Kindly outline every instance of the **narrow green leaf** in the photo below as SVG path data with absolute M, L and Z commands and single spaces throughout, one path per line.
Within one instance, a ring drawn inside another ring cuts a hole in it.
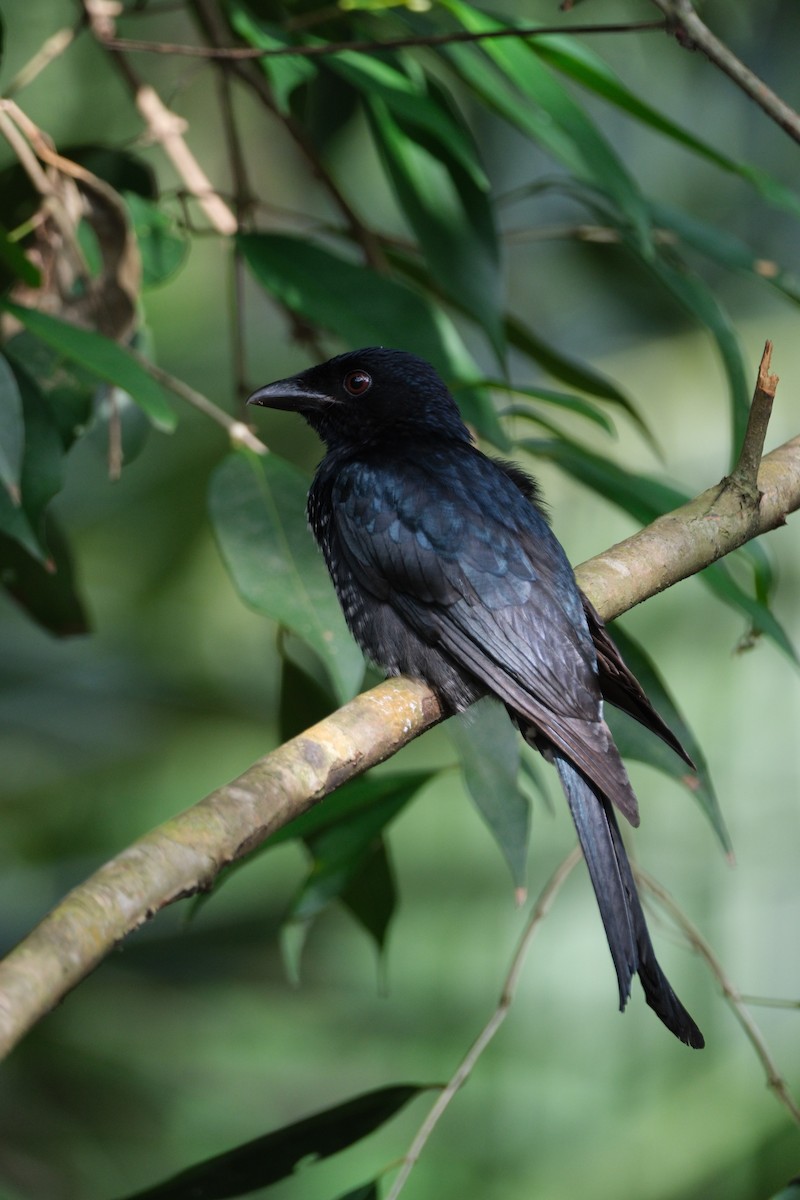
M 17 373 L 32 381 L 45 397 L 51 418 L 59 433 L 64 449 L 68 450 L 78 438 L 84 434 L 92 419 L 94 401 L 98 388 L 98 380 L 90 371 L 66 360 L 63 355 L 28 331 L 23 329 L 5 345 L 5 352 Z
M 611 435 L 615 435 L 615 426 L 609 417 L 595 405 L 579 396 L 543 388 L 505 383 L 501 380 L 482 380 L 481 385 L 516 396 L 530 397 L 574 413 L 591 421 L 602 428 Z M 522 404 L 509 406 L 502 411 L 501 416 L 513 416 L 538 418 L 536 410 Z
M 743 272 L 760 282 L 773 287 L 795 303 L 800 303 L 800 285 L 795 275 L 783 269 L 775 262 L 765 260 L 756 254 L 750 246 L 727 231 L 711 225 L 673 207 L 654 201 L 651 205 L 654 223 L 675 232 L 684 244 L 697 250 L 713 261 L 729 269 Z
M 658 452 L 658 448 L 654 435 L 630 398 L 610 379 L 591 368 L 555 350 L 515 318 L 509 316 L 506 320 L 506 335 L 510 345 L 519 350 L 555 378 L 582 391 L 619 406 L 626 412 L 651 447 Z
M 395 1085 L 370 1092 L 260 1137 L 191 1167 L 155 1186 L 128 1196 L 125 1200 L 228 1200 L 268 1186 L 293 1174 L 304 1159 L 317 1161 L 330 1157 L 366 1137 L 390 1119 L 412 1099 L 426 1089 L 425 1085 Z
M 275 234 L 244 234 L 237 239 L 244 256 L 260 283 L 288 308 L 314 324 L 331 332 L 352 348 L 371 344 L 393 346 L 413 351 L 431 362 L 448 383 L 475 380 L 480 373 L 454 326 L 441 307 L 403 283 L 346 260 L 305 239 Z M 487 392 L 468 387 L 458 394 L 465 419 L 498 448 L 507 449 L 509 444 Z
M 21 394 L 14 374 L 6 358 L 0 354 L 0 481 L 15 504 L 19 502 L 19 489 L 25 439 L 25 435 Z
M 228 456 L 212 475 L 209 497 L 211 517 L 224 562 L 242 598 L 254 608 L 297 634 L 312 647 L 327 669 L 340 703 L 351 699 L 360 685 L 364 667 L 362 656 L 348 631 L 322 558 L 308 530 L 305 513 L 308 482 L 305 476 L 285 461 L 273 455 L 261 458 L 242 451 Z
M 789 1182 L 786 1187 L 772 1197 L 771 1200 L 800 1200 L 800 1176 L 798 1178 Z
M 732 159 L 713 146 L 672 121 L 630 91 L 604 61 L 579 39 L 556 36 L 544 36 L 536 39 L 535 50 L 541 59 L 604 98 L 629 115 L 727 172 L 735 174 L 752 184 L 769 203 L 800 217 L 800 197 L 772 176 L 758 168 Z
M 519 785 L 521 742 L 504 709 L 497 703 L 487 700 L 472 706 L 469 713 L 448 722 L 445 728 L 458 751 L 463 778 L 468 792 L 495 839 L 508 865 L 515 888 L 525 890 L 527 857 L 530 828 L 530 801 Z
M 675 296 L 685 309 L 705 326 L 716 342 L 728 380 L 731 410 L 734 459 L 743 441 L 750 407 L 750 390 L 738 336 L 728 314 L 704 282 L 677 260 L 669 262 L 665 254 L 661 253 L 646 262 L 647 269 Z
M 682 715 L 652 660 L 640 644 L 627 634 L 618 623 L 613 623 L 609 630 L 625 661 L 643 687 L 655 709 L 677 736 L 697 767 L 696 776 L 690 773 L 682 759 L 656 736 L 632 719 L 606 705 L 606 716 L 623 757 L 632 757 L 650 764 L 674 778 L 689 790 L 707 816 L 725 851 L 729 853 L 732 849 L 731 841 L 713 785 L 707 761 L 698 740 Z
M 164 390 L 143 367 L 121 346 L 110 339 L 60 320 L 47 314 L 4 301 L 2 306 L 24 324 L 26 328 L 72 361 L 90 370 L 101 379 L 128 392 L 158 428 L 164 431 L 174 430 L 176 420 Z
M 397 899 L 393 870 L 384 838 L 387 827 L 431 777 L 426 773 L 391 775 L 370 773 L 347 784 L 326 801 L 325 805 L 316 807 L 276 833 L 264 843 L 264 850 L 291 838 L 302 837 L 314 864 L 292 902 L 282 938 L 282 947 L 290 978 L 299 979 L 301 958 L 309 925 L 333 902 L 340 901 L 371 936 L 380 952 L 383 948 Z
M 341 894 L 341 901 L 373 940 L 379 951 L 384 949 L 389 927 L 397 906 L 397 890 L 393 868 L 388 846 L 384 839 L 380 838 L 371 846 L 360 867 Z
M 270 82 L 275 99 L 281 112 L 285 115 L 290 112 L 290 97 L 296 88 L 312 79 L 317 73 L 317 65 L 308 57 L 277 57 L 260 58 L 259 63 Z M 275 24 L 258 21 L 248 9 L 236 0 L 232 0 L 225 10 L 234 30 L 243 40 L 256 49 L 279 49 L 293 44 L 295 39 Z
M 18 504 L 13 501 L 8 491 L 0 488 L 0 529 L 19 543 L 33 557 L 49 569 L 50 553 L 45 536 L 44 517 L 46 506 L 63 485 L 63 445 L 48 404 L 38 387 L 26 372 L 17 366 L 12 375 L 21 402 L 24 427 L 24 442 L 21 468 L 19 475 Z
M 12 281 L 21 280 L 31 288 L 38 288 L 41 283 L 41 274 L 37 267 L 28 259 L 19 243 L 12 239 L 4 225 L 0 222 L 0 263 L 5 268 L 5 272 L 0 272 L 0 279 L 4 285 L 6 272 Z
M 306 643 L 287 631 L 282 631 L 279 646 L 282 656 L 281 690 L 279 713 L 279 739 L 281 744 L 296 736 L 331 713 L 336 706 L 336 699 L 330 685 L 327 673 L 320 670 L 313 670 L 320 662 L 310 650 L 306 657 L 312 661 L 301 664 L 296 659 L 301 648 L 307 649 Z
M 379 954 L 384 948 L 387 933 L 396 908 L 397 895 L 393 871 L 386 844 L 379 836 L 371 844 L 359 847 L 350 857 L 330 861 L 323 858 L 316 859 L 312 870 L 294 900 L 281 933 L 281 945 L 288 976 L 295 984 L 301 979 L 301 960 L 308 932 L 314 920 L 335 901 L 340 901 L 374 941 Z
M 372 1182 L 352 1190 L 338 1197 L 338 1200 L 379 1200 L 378 1181 L 372 1181 Z
M 398 201 L 422 247 L 431 273 L 441 280 L 444 292 L 483 327 L 501 361 L 505 350 L 501 310 L 501 288 L 498 245 L 487 185 L 479 186 L 446 145 L 423 133 L 422 139 L 415 137 L 414 126 L 394 117 L 388 104 L 380 97 L 365 98 L 374 140 Z M 436 102 L 435 91 L 430 98 L 431 105 Z
M 7 592 L 26 612 L 44 628 L 59 636 L 66 636 L 86 633 L 89 627 L 86 613 L 74 581 L 71 558 L 66 540 L 51 517 L 47 522 L 46 535 L 49 552 L 47 567 L 27 552 L 18 542 L 0 533 L 0 581 Z
M 485 42 L 481 47 L 452 45 L 444 48 L 444 54 L 479 95 L 484 102 L 543 146 L 578 176 L 608 195 L 628 223 L 644 256 L 652 253 L 648 213 L 638 186 L 608 143 L 587 115 L 537 55 L 535 45 L 509 38 Z M 496 30 L 509 27 L 460 0 L 441 0 L 464 28 L 472 32 Z M 485 70 L 483 55 L 492 60 L 500 70 L 500 79 L 493 79 Z M 513 91 L 502 85 L 504 79 L 513 84 Z M 520 103 L 520 93 L 528 102 Z
M 389 775 L 369 773 L 349 781 L 324 800 L 324 804 L 315 806 L 267 838 L 260 853 L 283 843 L 300 838 L 308 841 L 354 822 L 357 828 L 365 830 L 371 820 L 370 811 L 378 803 L 385 806 L 382 811 L 386 818 L 371 829 L 378 832 L 433 778 L 430 772 L 405 772 Z M 359 835 L 362 844 L 370 839 Z M 359 825 L 363 817 L 367 825 Z
M 686 502 L 689 498 L 684 492 L 651 477 L 633 473 L 565 438 L 557 440 L 521 440 L 519 445 L 556 463 L 575 479 L 631 514 L 641 524 L 648 524 L 657 517 Z M 759 598 L 748 593 L 736 583 L 726 562 L 718 560 L 699 573 L 698 578 L 731 607 L 745 613 L 756 629 L 765 632 L 794 663 L 800 661 L 792 644 L 779 622 Z
M 765 633 L 787 656 L 796 665 L 800 665 L 800 657 L 783 627 L 766 605 L 737 583 L 726 561 L 719 561 L 701 572 L 699 578 L 721 599 L 734 608 L 745 613 L 751 623 L 753 633 Z
M 433 144 L 448 147 L 452 158 L 457 161 L 474 186 L 487 191 L 489 186 L 484 170 L 476 156 L 474 141 L 466 128 L 453 114 L 440 104 L 432 103 L 427 82 L 420 73 L 416 78 L 394 64 L 405 62 L 402 55 L 395 55 L 393 63 L 384 58 L 353 52 L 345 52 L 329 58 L 328 67 L 346 80 L 362 94 L 372 99 L 381 98 L 397 120 L 427 136 Z
M 669 484 L 645 475 L 632 472 L 570 440 L 563 438 L 558 440 L 532 439 L 521 440 L 519 445 L 536 455 L 545 457 L 556 463 L 566 472 L 592 490 L 604 496 L 630 514 L 642 525 L 649 523 L 657 517 L 686 502 L 689 497 L 683 492 Z

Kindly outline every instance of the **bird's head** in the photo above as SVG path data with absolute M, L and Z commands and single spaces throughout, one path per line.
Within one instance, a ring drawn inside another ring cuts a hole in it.
M 351 446 L 393 444 L 398 441 L 409 442 L 429 435 L 470 441 L 470 436 L 452 396 L 432 366 L 424 360 L 404 351 L 375 347 L 345 353 L 293 376 L 261 387 L 249 397 L 247 404 L 300 412 L 331 449 Z

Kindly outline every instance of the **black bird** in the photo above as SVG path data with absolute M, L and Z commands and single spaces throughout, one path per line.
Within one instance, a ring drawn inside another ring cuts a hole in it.
M 425 680 L 437 694 L 446 712 L 457 713 L 487 694 L 501 700 L 525 739 L 556 766 L 571 811 L 599 905 L 618 979 L 621 1010 L 629 998 L 633 973 L 638 973 L 649 1005 L 680 1040 L 697 1049 L 705 1045 L 701 1032 L 681 1004 L 657 962 L 612 804 L 635 826 L 639 821 L 637 801 L 603 713 L 603 696 L 659 735 L 692 765 L 676 738 L 660 719 L 604 629 L 600 617 L 578 587 L 566 556 L 543 514 L 535 482 L 516 466 L 486 457 L 475 445 L 450 392 L 429 363 L 399 349 L 370 348 L 344 354 L 254 392 L 248 403 L 301 413 L 326 444 L 327 452 L 317 471 L 308 496 L 308 519 L 332 577 L 348 626 L 366 655 L 390 675 L 407 674 Z

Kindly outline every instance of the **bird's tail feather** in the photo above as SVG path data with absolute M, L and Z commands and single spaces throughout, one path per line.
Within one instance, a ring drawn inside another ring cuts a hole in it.
M 621 1009 L 625 1007 L 630 991 L 633 972 L 638 973 L 648 1004 L 672 1033 L 689 1046 L 700 1049 L 704 1044 L 703 1036 L 693 1020 L 677 998 L 656 959 L 630 865 L 612 806 L 560 752 L 553 747 L 550 753 L 557 769 L 574 820 L 597 900 L 618 978 Z

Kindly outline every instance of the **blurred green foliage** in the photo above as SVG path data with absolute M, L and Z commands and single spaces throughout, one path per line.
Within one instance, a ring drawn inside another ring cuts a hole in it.
M 249 388 L 342 348 L 379 341 L 420 352 L 445 375 L 480 439 L 543 476 L 558 532 L 576 562 L 721 476 L 737 450 L 766 318 L 783 382 L 773 427 L 795 435 L 788 395 L 800 361 L 794 333 L 799 217 L 794 144 L 708 64 L 657 33 L 543 38 L 210 64 L 176 56 L 126 54 L 126 75 L 86 28 L 32 79 L 16 76 L 54 33 L 76 19 L 67 0 L 34 6 L 7 0 L 1 85 L 80 170 L 62 173 L 44 156 L 55 198 L 48 208 L 9 145 L 0 164 L 0 269 L 5 288 L 0 387 L 0 743 L 3 751 L 0 946 L 10 948 L 65 891 L 147 828 L 195 800 L 358 690 L 363 671 L 305 527 L 302 492 L 319 447 L 280 414 L 269 417 L 270 458 L 230 449 L 206 411 L 186 406 L 185 382 L 238 419 Z M 544 820 L 545 775 L 488 715 L 430 735 L 275 838 L 191 913 L 163 912 L 31 1034 L 0 1075 L 0 1198 L 56 1200 L 129 1194 L 259 1136 L 396 1081 L 446 1079 L 491 1009 L 519 926 L 507 879 L 536 891 L 572 838 L 565 814 Z M 677 950 L 671 969 L 710 1042 L 704 1056 L 685 1056 L 634 1001 L 619 1019 L 605 949 L 585 885 L 573 883 L 546 922 L 510 1021 L 416 1167 L 408 1195 L 659 1199 L 770 1196 L 797 1172 L 798 1134 L 764 1088 L 759 1067 L 698 962 Z M 625 639 L 664 710 L 680 721 L 702 768 L 698 816 L 669 780 L 682 777 L 660 749 L 620 729 L 646 811 L 636 847 L 693 912 L 744 992 L 796 997 L 798 811 L 797 537 L 749 548 L 630 618 Z M 556 22 L 554 5 L 538 0 L 513 13 L 445 0 L 430 7 L 195 0 L 167 7 L 143 0 L 118 19 L 118 34 L 165 42 L 280 47 Z M 779 91 L 792 94 L 800 13 L 791 0 L 729 5 L 708 0 L 705 19 Z M 374 1196 L 421 1119 L 421 1100 L 367 1142 L 268 1192 L 288 1197 Z M 186 143 L 240 222 L 236 239 L 220 236 L 163 147 L 145 138 L 129 85 L 138 79 L 187 120 Z M 765 1009 L 756 1014 L 797 1089 L 797 1012 Z M 653 16 L 627 0 L 601 0 L 576 14 L 600 22 Z M 732 876 L 711 833 L 725 837 L 712 775 L 741 865 Z M 463 802 L 469 794 L 498 843 L 505 865 Z M 730 648 L 762 636 L 758 653 L 731 657 Z M 534 857 L 525 863 L 532 809 Z

